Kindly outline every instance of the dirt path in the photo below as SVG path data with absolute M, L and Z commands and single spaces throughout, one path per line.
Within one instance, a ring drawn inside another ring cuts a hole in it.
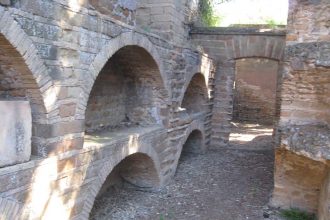
M 263 127 L 246 127 L 239 125 L 233 133 L 242 135 L 231 136 L 231 141 L 228 147 L 214 150 L 209 150 L 204 154 L 191 154 L 182 155 L 180 161 L 175 178 L 171 183 L 158 192 L 143 192 L 133 188 L 116 189 L 108 192 L 96 202 L 90 219 L 104 220 L 115 219 L 156 219 L 163 220 L 172 219 L 207 220 L 211 219 L 218 220 L 237 220 L 250 219 L 254 220 L 265 219 L 263 215 L 263 207 L 268 203 L 273 185 L 273 166 L 274 158 L 272 144 L 271 129 Z M 251 134 L 255 135 L 254 140 Z

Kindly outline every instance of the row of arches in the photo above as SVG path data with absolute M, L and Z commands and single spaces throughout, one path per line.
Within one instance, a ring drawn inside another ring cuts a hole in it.
M 90 85 L 86 79 L 86 85 L 82 85 L 88 99 L 83 98 L 77 106 L 85 111 L 84 117 L 85 121 L 85 133 L 90 136 L 100 136 L 101 132 L 123 130 L 127 130 L 133 127 L 166 126 L 165 122 L 168 117 L 168 111 L 166 111 L 170 104 L 171 91 L 167 77 L 163 70 L 163 65 L 156 49 L 146 37 L 132 33 L 124 33 L 119 37 L 112 40 L 96 57 L 90 67 L 89 73 L 94 80 Z M 23 128 L 24 137 L 33 142 L 26 142 L 24 147 L 30 152 L 24 152 L 24 159 L 14 158 L 8 162 L 1 163 L 1 158 L 9 156 L 0 151 L 0 167 L 12 165 L 30 160 L 31 153 L 40 157 L 36 140 L 47 138 L 46 132 L 42 133 L 46 137 L 39 137 L 35 130 L 41 125 L 51 125 L 50 118 L 57 110 L 57 90 L 51 79 L 48 69 L 44 64 L 31 40 L 12 17 L 0 7 L 0 101 L 23 101 L 29 104 L 30 111 L 17 114 L 31 114 L 31 127 Z M 157 155 L 141 148 L 118 161 L 117 165 L 105 164 L 106 169 L 97 190 L 100 195 L 104 190 L 126 183 L 139 187 L 146 188 L 156 187 L 161 184 L 161 180 Z M 200 72 L 193 76 L 189 85 L 184 89 L 186 94 L 183 98 L 182 107 L 187 109 L 188 114 L 203 111 L 204 105 L 207 101 L 207 91 L 206 80 Z M 193 137 L 194 141 L 188 141 L 184 148 L 188 150 L 190 145 L 195 147 L 199 144 L 196 137 L 200 138 L 199 143 L 203 142 L 201 134 Z M 6 125 L 2 125 L 4 129 L 0 131 L 0 142 L 2 146 L 8 135 L 2 131 L 7 129 Z M 6 112 L 1 112 L 0 117 L 7 117 Z M 17 156 L 17 151 L 14 151 L 12 156 Z M 13 146 L 18 145 L 14 141 Z M 1 150 L 7 150 L 1 146 Z M 31 133 L 26 132 L 29 128 Z
M 95 79 L 94 83 L 83 85 L 89 99 L 83 98 L 77 106 L 85 111 L 85 131 L 89 134 L 107 129 L 114 129 L 124 127 L 159 125 L 163 126 L 168 116 L 166 110 L 170 104 L 170 92 L 168 80 L 163 70 L 163 65 L 157 51 L 149 40 L 139 35 L 132 33 L 125 33 L 104 47 L 91 65 L 89 72 Z M 34 131 L 41 125 L 51 125 L 48 118 L 56 112 L 57 104 L 56 105 L 57 93 L 49 74 L 47 68 L 39 57 L 38 52 L 33 43 L 8 12 L 4 12 L 0 22 L 5 24 L 1 26 L 0 35 L 0 100 L 26 100 L 30 105 L 32 116 L 32 126 Z M 204 107 L 199 103 L 199 99 L 203 103 L 207 97 L 207 88 L 204 83 L 203 75 L 199 73 L 194 76 L 188 88 L 182 104 L 189 112 L 199 111 Z M 38 137 L 39 132 L 33 132 L 32 143 L 32 153 L 39 156 L 38 143 L 34 141 L 47 137 Z M 18 31 L 18 41 L 14 41 L 12 37 L 13 25 Z M 191 101 L 195 95 L 197 99 Z M 190 88 L 197 87 L 196 91 Z M 95 65 L 101 63 L 105 65 Z
M 105 176 L 101 178 L 102 182 L 95 191 L 97 194 L 91 196 L 93 202 L 89 203 L 92 204 L 85 212 L 89 215 L 89 219 L 110 218 L 113 213 L 108 209 L 111 209 L 117 204 L 109 203 L 109 199 L 115 201 L 121 198 L 117 198 L 122 194 L 117 192 L 127 191 L 131 187 L 144 191 L 150 191 L 157 190 L 160 185 L 161 179 L 160 173 L 158 170 L 157 163 L 154 157 L 145 153 L 135 153 L 128 156 L 119 162 L 113 169 L 109 169 Z M 203 131 L 194 128 L 184 139 L 185 141 L 182 147 L 179 159 L 179 163 L 192 153 L 198 153 L 202 150 L 200 146 L 203 146 L 204 138 Z
M 91 137 L 99 137 L 104 133 L 111 132 L 124 131 L 134 128 L 142 128 L 155 126 L 166 127 L 165 121 L 169 117 L 167 109 L 170 105 L 170 91 L 166 75 L 164 75 L 162 64 L 157 52 L 152 46 L 151 42 L 142 36 L 137 37 L 132 33 L 124 33 L 121 37 L 113 40 L 111 44 L 106 45 L 91 65 L 90 73 L 95 79 L 92 85 L 83 85 L 89 100 L 82 100 L 77 106 L 85 108 L 85 134 Z M 51 112 L 55 112 L 57 95 L 56 90 L 48 73 L 47 68 L 39 57 L 37 50 L 22 29 L 19 38 L 27 44 L 17 41 L 12 41 L 10 30 L 6 27 L 0 30 L 0 101 L 14 101 L 23 100 L 29 104 L 30 111 L 23 113 L 32 115 L 31 120 L 32 127 L 25 127 L 19 131 L 29 140 L 40 139 L 35 131 L 39 125 L 50 124 L 49 118 Z M 147 188 L 158 187 L 161 183 L 158 157 L 150 154 L 147 149 L 144 153 L 139 149 L 134 153 L 130 153 L 113 167 L 109 165 L 102 182 L 97 191 L 100 195 L 105 190 L 127 183 L 138 187 Z M 185 91 L 182 102 L 182 106 L 190 114 L 205 111 L 205 105 L 208 99 L 208 94 L 205 77 L 200 73 L 195 73 Z M 29 160 L 31 153 L 40 156 L 36 143 L 27 142 L 24 147 L 30 149 L 23 161 L 18 158 L 8 162 L 0 163 L 0 168 Z M 189 137 L 183 149 L 194 149 L 203 143 L 202 131 L 195 130 Z M 0 132 L 0 142 L 2 146 L 7 134 Z M 20 30 L 13 18 L 11 25 L 16 26 Z M 5 111 L 0 117 L 8 117 Z M 2 155 L 8 156 L 1 151 L 0 162 Z M 17 156 L 17 152 L 13 152 L 13 156 Z M 4 124 L 2 131 L 7 129 Z M 24 50 L 19 45 L 25 45 Z M 95 65 L 101 62 L 105 65 Z M 32 129 L 31 133 L 26 131 Z M 16 141 L 13 145 L 17 145 Z

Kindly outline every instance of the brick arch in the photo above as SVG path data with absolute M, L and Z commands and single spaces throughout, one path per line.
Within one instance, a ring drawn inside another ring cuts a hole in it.
M 14 69 L 18 69 L 18 71 L 22 80 L 22 89 L 25 89 L 33 110 L 35 110 L 33 116 L 33 121 L 45 123 L 47 119 L 47 113 L 50 112 L 53 106 L 56 96 L 52 97 L 53 84 L 49 75 L 48 70 L 44 63 L 38 54 L 38 51 L 29 37 L 10 14 L 10 13 L 0 6 L 0 48 L 6 55 Z
M 185 132 L 185 136 L 182 138 L 181 139 L 178 144 L 179 147 L 175 156 L 175 160 L 173 164 L 174 169 L 172 170 L 176 170 L 182 152 L 183 146 L 186 142 L 190 135 L 193 131 L 198 131 L 201 133 L 202 137 L 202 141 L 203 147 L 202 145 L 201 151 L 204 151 L 206 146 L 205 144 L 206 140 L 205 136 L 205 130 L 204 126 L 203 121 L 197 120 L 195 120 L 191 122 L 191 123 L 187 128 Z
M 246 35 L 244 36 L 234 36 L 229 40 L 225 42 L 227 46 L 226 50 L 225 58 L 218 60 L 217 69 L 215 91 L 214 95 L 217 100 L 215 101 L 213 110 L 212 123 L 212 132 L 211 145 L 218 144 L 226 144 L 229 139 L 229 130 L 232 112 L 233 91 L 232 86 L 234 82 L 236 64 L 236 60 L 246 58 L 263 58 L 278 61 L 279 63 L 283 60 L 285 45 L 285 41 L 278 39 L 265 36 Z M 222 100 L 217 98 L 221 96 L 224 97 Z M 280 72 L 278 72 L 278 77 L 280 80 Z M 278 85 L 280 82 L 278 79 Z
M 204 127 L 202 123 L 201 122 L 193 121 L 190 126 L 187 128 L 185 137 L 180 141 L 180 155 L 182 150 L 184 144 L 185 144 L 189 137 L 192 133 L 194 131 L 199 131 L 201 133 L 203 146 L 202 145 L 202 150 L 204 150 L 205 146 L 204 144 L 205 140 L 205 136 Z
M 82 211 L 81 216 L 83 216 L 87 219 L 93 207 L 96 198 L 98 193 L 101 189 L 107 178 L 113 170 L 117 165 L 128 157 L 138 154 L 142 154 L 148 157 L 152 161 L 158 176 L 159 184 L 155 188 L 163 184 L 163 179 L 161 175 L 160 176 L 161 171 L 160 162 L 158 155 L 155 150 L 151 147 L 152 146 L 148 144 L 140 147 L 137 151 L 130 152 L 129 146 L 123 149 L 115 155 L 111 155 L 111 158 L 108 159 L 99 170 L 98 178 L 92 183 L 87 192 L 86 200 Z
M 82 105 L 84 110 L 86 108 L 89 96 L 93 86 L 98 76 L 102 69 L 113 55 L 118 51 L 123 48 L 127 46 L 136 46 L 144 49 L 153 59 L 157 65 L 162 81 L 167 92 L 167 100 L 170 95 L 170 88 L 167 76 L 164 70 L 164 66 L 156 47 L 154 46 L 148 38 L 141 34 L 134 32 L 126 32 L 113 39 L 106 45 L 103 48 L 97 55 L 90 66 L 88 71 L 91 75 L 91 79 L 87 85 L 85 89 L 86 95 L 84 98 Z
M 181 148 L 180 153 L 182 150 L 183 145 L 187 142 L 187 141 L 189 137 L 194 131 L 197 131 L 201 134 L 202 138 L 202 143 L 204 143 L 205 137 L 204 128 L 200 128 L 199 126 L 190 126 L 186 133 L 186 135 L 182 140 L 180 143 Z M 204 150 L 204 146 L 202 146 L 202 150 Z
M 247 37 L 238 38 L 234 38 L 232 42 L 234 49 L 235 52 L 227 59 L 229 60 L 233 60 L 245 58 L 265 58 L 279 61 L 283 59 L 285 44 L 277 43 L 273 40 L 268 40 L 263 36 L 245 36 Z

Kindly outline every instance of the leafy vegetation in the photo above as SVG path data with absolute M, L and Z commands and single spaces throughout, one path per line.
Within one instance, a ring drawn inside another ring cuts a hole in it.
M 214 7 L 215 4 L 220 4 L 228 1 L 230 0 L 199 0 L 199 6 L 198 4 L 199 9 L 200 17 L 202 23 L 206 26 L 218 26 L 221 20 L 221 18 L 220 16 L 215 14 Z
M 285 210 L 281 211 L 281 216 L 285 218 L 287 220 L 317 220 L 316 216 L 314 214 L 310 214 L 306 212 L 302 211 L 298 209 L 288 209 L 290 210 Z
M 265 19 L 264 22 L 271 28 L 275 28 L 279 25 L 283 25 L 283 23 L 275 21 L 274 19 L 268 18 L 270 19 Z

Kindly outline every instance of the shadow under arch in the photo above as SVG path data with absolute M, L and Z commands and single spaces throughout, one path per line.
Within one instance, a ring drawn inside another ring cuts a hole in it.
M 148 53 L 157 66 L 158 71 L 161 78 L 162 83 L 165 90 L 164 98 L 166 99 L 166 102 L 169 102 L 169 97 L 171 97 L 170 93 L 171 91 L 169 83 L 162 60 L 158 52 L 156 47 L 154 45 L 148 38 L 143 35 L 136 32 L 127 32 L 123 33 L 115 38 L 110 40 L 97 55 L 90 66 L 88 71 L 90 74 L 91 79 L 85 86 L 86 96 L 81 104 L 83 109 L 85 109 L 87 101 L 96 79 L 99 74 L 111 57 L 115 54 L 121 49 L 127 46 L 134 46 L 142 48 Z
M 88 218 L 91 212 L 98 195 L 106 191 L 106 188 L 118 185 L 123 183 L 123 181 L 135 187 L 139 187 L 148 190 L 155 190 L 163 184 L 163 180 L 161 174 L 160 162 L 157 153 L 149 146 L 145 145 L 134 152 L 130 152 L 126 148 L 121 154 L 113 155 L 111 160 L 108 160 L 103 164 L 97 177 L 88 189 L 85 202 L 81 216 Z
M 191 78 L 188 85 L 184 88 L 185 90 L 183 97 L 181 101 L 181 107 L 186 109 L 188 113 L 204 112 L 208 110 L 206 105 L 209 101 L 209 97 L 206 79 L 205 78 L 203 74 L 199 73 L 195 73 Z
M 162 125 L 167 115 L 162 113 L 162 109 L 166 109 L 167 105 L 166 101 L 165 90 L 156 64 L 148 52 L 143 47 L 135 46 L 125 46 L 117 51 L 108 61 L 102 69 L 95 81 L 93 88 L 90 94 L 85 113 L 86 129 L 88 133 L 99 130 L 103 130 L 108 128 L 125 127 L 156 124 Z
M 100 204 L 102 207 L 103 203 L 102 198 L 111 196 L 116 197 L 121 196 L 115 194 L 120 190 L 125 190 L 126 187 L 134 188 L 138 188 L 141 190 L 149 190 L 158 186 L 160 182 L 155 168 L 154 163 L 151 158 L 147 155 L 142 153 L 135 153 L 123 159 L 120 163 L 116 165 L 106 179 L 98 193 L 95 199 L 93 207 L 90 214 L 90 219 L 97 219 L 96 217 Z M 111 207 L 111 204 L 106 204 L 106 207 Z
M 195 129 L 190 132 L 190 133 L 186 138 L 182 147 L 181 154 L 181 158 L 182 154 L 191 153 L 199 153 L 203 151 L 204 147 L 203 148 L 204 142 L 203 144 L 204 136 L 201 130 Z

